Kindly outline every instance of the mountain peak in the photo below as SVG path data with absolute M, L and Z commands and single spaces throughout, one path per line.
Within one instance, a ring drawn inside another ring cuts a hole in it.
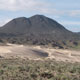
M 43 20 L 47 18 L 46 16 L 42 15 L 35 15 L 31 17 L 30 18 L 30 19 L 41 20 Z
M 17 20 L 22 21 L 27 20 L 29 18 L 23 17 L 19 17 L 12 20 L 15 21 L 19 21 Z
M 40 18 L 43 17 L 47 17 L 43 15 L 35 14 L 37 15 L 31 16 L 34 17 Z
M 14 18 L 17 19 L 28 19 L 25 17 L 17 17 L 19 18 Z

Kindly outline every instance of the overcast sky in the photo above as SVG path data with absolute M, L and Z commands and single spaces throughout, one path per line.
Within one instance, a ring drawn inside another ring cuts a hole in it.
M 6 23 L 14 18 L 19 17 L 29 17 L 33 15 L 38 14 L 44 15 L 54 19 L 63 25 L 68 29 L 75 32 L 80 32 L 80 0 L 0 0 L 0 26 L 4 25 Z

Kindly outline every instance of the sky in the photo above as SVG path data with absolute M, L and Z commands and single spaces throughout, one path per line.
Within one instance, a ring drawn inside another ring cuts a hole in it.
M 44 15 L 51 18 L 55 20 L 61 24 L 66 28 L 71 31 L 76 32 L 80 32 L 80 0 L 0 0 L 0 26 L 2 26 L 11 20 L 18 17 L 27 17 L 27 18 L 37 14 Z

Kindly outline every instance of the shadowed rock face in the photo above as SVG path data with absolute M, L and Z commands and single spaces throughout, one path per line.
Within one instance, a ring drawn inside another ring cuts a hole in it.
M 66 29 L 60 24 L 54 20 L 51 19 L 42 15 L 37 15 L 33 16 L 29 18 L 22 17 L 14 19 L 6 24 L 2 27 L 0 29 L 0 38 L 3 39 L 3 38 L 7 40 L 8 42 L 15 43 L 27 43 L 29 41 L 30 41 L 29 43 L 38 44 L 42 44 L 44 45 L 50 43 L 50 44 L 54 44 L 54 42 L 59 43 L 61 41 L 61 42 L 63 41 L 67 41 L 72 40 L 70 41 L 80 40 L 80 36 L 77 34 L 67 30 L 68 29 Z M 57 44 L 59 45 L 61 44 Z

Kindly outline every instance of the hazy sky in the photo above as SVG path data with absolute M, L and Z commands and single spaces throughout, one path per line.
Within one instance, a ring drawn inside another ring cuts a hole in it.
M 4 25 L 4 24 L 12 19 L 17 17 L 21 17 L 26 16 L 24 17 L 29 17 L 36 14 L 41 14 L 49 17 L 54 19 L 66 27 L 66 28 L 75 32 L 80 32 L 80 0 L 0 0 L 0 26 Z

